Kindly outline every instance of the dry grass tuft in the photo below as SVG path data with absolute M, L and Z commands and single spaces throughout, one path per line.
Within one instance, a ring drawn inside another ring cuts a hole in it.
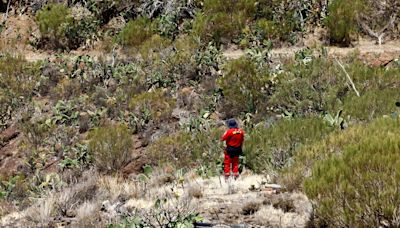
M 102 176 L 98 181 L 98 185 L 99 189 L 106 194 L 107 198 L 113 201 L 122 196 L 125 197 L 130 197 L 137 198 L 139 195 L 140 191 L 139 186 L 135 182 L 127 181 L 123 180 L 121 177 L 107 176 Z
M 78 220 L 79 221 L 83 222 L 88 221 L 92 221 L 98 217 L 97 215 L 100 208 L 99 209 L 99 204 L 96 202 L 92 202 L 86 201 L 77 208 L 76 213 L 76 217 Z
M 199 199 L 203 197 L 203 191 L 200 185 L 196 185 L 194 186 L 190 186 L 187 191 L 189 197 L 191 198 L 195 198 Z
M 298 213 L 286 213 L 280 209 L 276 209 L 271 205 L 267 205 L 269 206 L 264 206 L 260 208 L 260 210 L 255 213 L 255 220 L 257 223 L 259 225 L 267 227 L 306 227 L 308 220 L 307 216 L 296 214 Z
M 47 226 L 53 220 L 57 207 L 56 209 L 56 204 L 57 200 L 54 194 L 50 193 L 48 196 L 41 199 L 34 205 L 27 210 L 26 213 L 28 220 L 32 220 L 33 222 L 38 223 L 42 226 Z
M 254 201 L 250 201 L 250 202 L 245 203 L 243 207 L 242 208 L 242 214 L 245 215 L 250 215 L 254 214 L 260 209 L 261 205 L 261 203 L 259 202 Z

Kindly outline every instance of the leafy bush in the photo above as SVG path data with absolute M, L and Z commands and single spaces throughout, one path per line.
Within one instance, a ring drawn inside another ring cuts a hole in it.
M 400 99 L 400 96 L 398 88 L 395 89 L 373 90 L 366 91 L 361 97 L 353 96 L 348 97 L 344 101 L 344 114 L 352 120 L 361 120 L 366 121 L 380 117 L 384 115 L 389 115 L 396 111 L 395 102 Z
M 193 33 L 199 36 L 207 43 L 212 40 L 219 43 L 225 40 L 225 42 L 232 40 L 235 36 L 239 35 L 241 31 L 245 26 L 247 20 L 251 19 L 255 10 L 255 1 L 251 0 L 240 0 L 236 1 L 232 0 L 227 1 L 225 0 L 206 0 L 204 3 L 204 14 L 198 14 L 193 24 Z
M 158 55 L 162 54 L 162 51 L 168 47 L 166 46 L 169 46 L 170 42 L 169 40 L 160 36 L 156 34 L 152 36 L 141 44 L 140 48 L 140 52 L 143 59 L 148 60 L 154 59 L 158 58 Z
M 118 37 L 119 41 L 122 45 L 132 47 L 136 47 L 140 46 L 140 45 L 154 34 L 154 30 L 150 20 L 144 17 L 141 17 L 134 20 L 129 21 L 120 33 Z
M 374 123 L 375 132 L 372 136 L 363 134 L 358 140 L 344 145 L 340 155 L 333 155 L 326 159 L 318 162 L 313 166 L 312 175 L 304 181 L 304 186 L 305 192 L 314 202 L 316 206 L 316 214 L 318 219 L 323 224 L 328 224 L 339 227 L 370 226 L 371 224 L 384 225 L 390 227 L 395 227 L 400 225 L 399 219 L 398 221 L 400 200 L 399 196 L 398 181 L 400 181 L 400 174 L 398 168 L 400 165 L 400 143 L 399 134 L 400 120 L 387 119 Z
M 398 97 L 395 93 L 396 89 L 400 88 L 399 79 L 399 69 L 384 69 L 373 67 L 369 67 L 357 60 L 350 58 L 345 65 L 347 71 L 351 77 L 356 87 L 360 91 L 361 97 L 356 97 L 355 93 L 349 84 L 344 73 L 336 62 L 323 57 L 305 56 L 299 52 L 296 63 L 287 64 L 283 72 L 277 75 L 277 82 L 274 86 L 274 91 L 268 103 L 277 113 L 289 112 L 295 115 L 302 116 L 312 113 L 335 113 L 341 109 L 345 118 L 349 117 L 354 120 L 365 120 L 386 114 L 390 114 L 394 107 L 394 103 Z
M 360 125 L 352 126 L 342 131 L 338 131 L 331 134 L 323 140 L 301 147 L 294 153 L 293 162 L 288 168 L 283 171 L 280 177 L 282 183 L 289 190 L 299 189 L 305 178 L 310 176 L 312 168 L 316 162 L 325 160 L 333 155 L 340 155 L 349 148 L 359 144 L 359 142 L 362 142 L 371 138 L 377 138 L 381 139 L 390 135 L 395 134 L 393 135 L 399 134 L 398 121 L 390 118 L 380 118 L 366 125 Z
M 160 164 L 171 164 L 178 168 L 184 167 L 189 168 L 202 164 L 213 170 L 218 170 L 217 164 L 222 163 L 223 148 L 219 140 L 223 133 L 223 129 L 207 129 L 209 130 L 189 133 L 184 131 L 180 131 L 175 134 L 168 136 L 162 138 L 150 145 L 147 151 L 151 160 L 160 162 Z
M 36 18 L 41 34 L 45 37 L 48 38 L 58 46 L 60 45 L 60 40 L 65 37 L 65 25 L 70 24 L 72 19 L 69 15 L 69 10 L 66 5 L 60 4 L 49 4 L 43 8 L 37 13 Z
M 152 92 L 145 92 L 134 97 L 130 100 L 129 107 L 132 111 L 134 116 L 134 122 L 132 125 L 134 131 L 139 131 L 145 128 L 147 125 L 156 124 L 166 121 L 171 117 L 172 111 L 175 105 L 175 99 L 169 98 L 165 92 L 161 90 L 157 90 Z
M 129 129 L 124 125 L 109 125 L 111 126 L 101 127 L 96 129 L 89 133 L 88 137 L 89 141 L 88 149 L 90 154 L 93 156 L 94 162 L 98 169 L 104 171 L 117 171 L 125 165 L 131 160 L 132 153 L 132 141 Z
M 254 171 L 259 172 L 266 172 L 271 173 L 286 167 L 292 163 L 292 157 L 297 149 L 305 145 L 321 140 L 334 129 L 329 127 L 321 118 L 315 117 L 313 118 L 308 118 L 282 119 L 275 124 L 267 128 L 264 126 L 259 126 L 248 132 L 249 136 L 244 145 L 244 153 L 246 157 L 246 165 Z
M 337 77 L 342 73 L 332 61 L 322 58 L 317 58 L 306 64 L 298 64 L 288 65 L 288 69 L 282 74 L 278 75 L 278 82 L 274 89 L 275 93 L 271 97 L 269 104 L 275 109 L 282 113 L 286 111 L 302 116 L 310 113 L 331 111 L 335 109 L 340 103 L 341 96 L 345 96 L 348 91 L 346 84 L 346 80 L 344 76 Z
M 0 131 L 7 127 L 8 123 L 16 109 L 23 105 L 31 99 L 38 84 L 40 75 L 40 64 L 36 63 L 29 63 L 20 56 L 12 56 L 7 54 L 4 56 L 0 57 Z
M 71 49 L 75 49 L 79 47 L 88 38 L 97 31 L 98 23 L 94 17 L 90 16 L 86 16 L 82 18 L 77 19 L 73 17 L 69 8 L 62 4 L 48 4 L 39 11 L 36 16 L 36 21 L 39 27 L 39 29 L 42 35 L 42 45 L 46 45 L 48 43 L 45 41 L 49 40 L 52 48 Z
M 358 13 L 362 10 L 363 5 L 362 1 L 358 0 L 353 1 L 341 0 L 334 0 L 329 6 L 328 10 L 329 14 L 326 20 L 326 25 L 329 31 L 330 39 L 331 43 L 347 46 L 351 44 L 352 39 L 351 35 L 357 32 L 357 17 Z
M 268 72 L 258 71 L 257 66 L 249 59 L 242 57 L 242 58 L 228 62 L 225 68 L 225 74 L 217 82 L 220 88 L 222 89 L 224 97 L 224 105 L 222 111 L 226 112 L 228 116 L 232 115 L 233 116 L 246 112 L 254 113 L 261 108 L 260 106 L 265 99 L 268 92 L 269 75 Z
M 198 53 L 200 44 L 191 36 L 181 36 L 174 41 L 173 45 L 176 51 L 168 59 L 168 64 L 170 71 L 177 75 L 177 78 L 179 78 L 179 84 L 182 85 L 188 84 L 188 80 L 194 80 L 199 79 L 198 67 L 195 57 L 196 53 Z

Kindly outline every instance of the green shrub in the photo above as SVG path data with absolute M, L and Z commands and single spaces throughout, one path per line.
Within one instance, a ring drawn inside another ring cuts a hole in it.
M 181 36 L 174 41 L 173 45 L 176 50 L 172 56 L 168 58 L 169 71 L 175 73 L 179 79 L 179 84 L 182 85 L 188 84 L 188 80 L 194 80 L 198 79 L 199 75 L 197 71 L 197 63 L 195 59 L 195 55 L 199 52 L 199 43 L 191 36 Z
M 316 162 L 325 160 L 333 155 L 341 154 L 349 148 L 371 138 L 383 138 L 393 134 L 394 135 L 400 134 L 399 122 L 390 118 L 380 118 L 366 125 L 362 124 L 356 126 L 352 126 L 342 131 L 334 132 L 324 139 L 315 143 L 304 146 L 300 148 L 294 153 L 293 162 L 288 168 L 283 171 L 280 177 L 282 183 L 289 190 L 299 189 L 305 178 L 310 176 L 311 170 L 315 163 Z
M 112 172 L 117 171 L 120 169 L 130 161 L 132 157 L 132 141 L 130 132 L 128 128 L 124 125 L 109 125 L 111 126 L 101 127 L 96 129 L 90 132 L 88 136 L 89 143 L 88 148 L 89 152 L 93 157 L 94 163 L 99 170 L 103 171 Z
M 170 44 L 169 40 L 160 36 L 156 34 L 152 36 L 143 42 L 140 46 L 140 52 L 143 59 L 148 60 L 153 60 L 159 58 L 159 55 L 162 54 L 162 51 L 167 48 Z
M 352 39 L 351 35 L 357 32 L 358 27 L 357 22 L 357 15 L 362 9 L 363 5 L 362 1 L 358 0 L 353 1 L 341 0 L 334 0 L 329 6 L 328 10 L 329 14 L 326 20 L 326 25 L 329 31 L 330 41 L 335 44 L 339 44 L 345 46 L 350 46 Z
M 42 35 L 50 39 L 54 42 L 60 42 L 60 39 L 64 38 L 65 34 L 65 25 L 71 22 L 72 18 L 69 15 L 69 11 L 68 7 L 62 4 L 49 4 L 41 9 L 36 16 L 36 20 L 38 24 L 39 29 Z
M 131 99 L 129 104 L 129 108 L 132 112 L 134 116 L 134 122 L 132 125 L 134 131 L 139 131 L 145 128 L 149 125 L 155 125 L 165 121 L 168 121 L 171 117 L 172 111 L 175 106 L 176 101 L 172 98 L 167 97 L 166 93 L 160 89 L 152 92 L 145 92 L 136 96 Z
M 279 46 L 281 42 L 289 42 L 293 44 L 296 42 L 295 38 L 295 32 L 297 31 L 296 24 L 293 19 L 289 16 L 284 16 L 285 22 L 278 19 L 270 19 L 262 18 L 255 21 L 249 26 L 243 29 L 242 39 L 240 41 L 240 45 L 246 48 L 260 46 L 265 46 L 270 43 L 274 45 Z
M 270 82 L 268 72 L 258 71 L 257 66 L 249 59 L 242 57 L 242 58 L 228 62 L 225 68 L 225 74 L 217 80 L 218 85 L 222 90 L 224 97 L 223 101 L 224 105 L 222 111 L 227 113 L 228 117 L 230 115 L 234 116 L 246 112 L 254 113 L 261 108 L 260 106 L 266 98 L 267 94 L 268 83 Z
M 140 46 L 140 45 L 154 34 L 153 24 L 152 24 L 150 20 L 144 17 L 141 17 L 134 20 L 129 21 L 124 28 L 123 28 L 118 37 L 120 43 L 125 46 L 132 47 L 136 47 Z
M 193 33 L 199 36 L 207 43 L 212 40 L 219 43 L 225 39 L 225 41 L 230 41 L 236 36 L 240 34 L 241 30 L 245 27 L 247 20 L 251 19 L 255 11 L 255 1 L 251 0 L 240 0 L 236 1 L 232 0 L 227 1 L 225 0 L 206 0 L 204 3 L 204 14 L 198 14 L 193 24 Z
M 127 64 L 119 64 L 115 66 L 112 70 L 113 77 L 116 81 L 115 86 L 115 92 L 116 102 L 120 109 L 127 109 L 129 103 L 129 99 L 132 97 L 145 91 L 146 87 L 146 75 L 142 72 L 141 67 L 133 63 Z
M 0 57 L 0 131 L 7 127 L 8 123 L 16 109 L 22 106 L 31 99 L 34 94 L 34 92 L 38 85 L 40 76 L 40 64 L 36 63 L 30 63 L 20 56 L 12 56 L 7 54 L 4 56 Z
M 398 187 L 398 183 L 400 180 L 400 140 L 399 135 L 400 123 L 399 119 L 395 120 L 389 119 L 379 121 L 375 133 L 370 135 L 362 135 L 359 141 L 355 141 L 345 145 L 339 156 L 334 155 L 324 160 L 317 162 L 313 167 L 311 176 L 305 180 L 304 185 L 305 191 L 315 204 L 316 208 L 316 215 L 322 224 L 327 224 L 339 227 L 349 227 L 370 226 L 375 223 L 377 226 L 384 225 L 388 227 L 396 227 L 400 225 L 398 220 L 400 200 L 400 193 Z
M 188 168 L 198 167 L 202 165 L 206 166 L 215 171 L 218 170 L 218 166 L 223 160 L 223 148 L 219 140 L 223 133 L 222 129 L 213 128 L 202 131 L 193 132 L 189 133 L 185 131 L 180 131 L 175 134 L 161 138 L 147 148 L 147 153 L 152 161 L 156 161 L 160 164 L 169 164 L 173 165 L 177 168 L 187 167 Z
M 330 127 L 320 118 L 315 117 L 313 118 L 282 119 L 275 124 L 267 128 L 263 126 L 259 126 L 248 132 L 248 138 L 244 144 L 244 151 L 246 158 L 246 165 L 255 172 L 266 172 L 268 173 L 275 172 L 289 165 L 293 155 L 300 147 L 321 140 L 334 129 Z
M 345 76 L 342 76 L 339 68 L 333 61 L 322 58 L 317 58 L 306 64 L 288 64 L 283 74 L 278 75 L 278 82 L 274 89 L 275 93 L 270 98 L 269 103 L 274 109 L 282 113 L 286 111 L 300 116 L 313 113 L 336 111 L 335 109 L 340 105 L 341 94 L 345 95 L 348 91 L 346 84 L 346 80 Z
M 88 38 L 97 31 L 98 23 L 95 18 L 90 16 L 78 19 L 76 19 L 72 16 L 70 11 L 68 7 L 63 4 L 48 4 L 39 11 L 36 16 L 36 21 L 39 27 L 42 37 L 42 45 L 47 45 L 47 41 L 50 41 L 50 45 L 52 45 L 52 48 L 69 49 L 75 49 L 79 47 Z
M 352 87 L 350 86 L 345 74 L 336 62 L 323 57 L 305 56 L 299 52 L 296 63 L 287 64 L 283 72 L 276 77 L 277 82 L 274 87 L 274 91 L 267 104 L 272 107 L 277 113 L 289 112 L 299 116 L 303 116 L 312 113 L 335 113 L 339 110 L 343 110 L 344 117 L 349 117 L 354 120 L 366 120 L 388 114 L 394 109 L 394 103 L 398 97 L 395 91 L 400 88 L 399 77 L 399 69 L 385 69 L 367 66 L 359 61 L 351 58 L 346 61 L 345 67 L 348 72 L 361 96 L 357 97 Z
M 355 96 L 351 96 L 345 99 L 343 108 L 344 112 L 344 115 L 348 117 L 352 120 L 357 120 L 368 121 L 384 115 L 389 115 L 396 111 L 395 101 L 400 100 L 399 88 L 395 89 L 373 90 L 368 90 L 360 97 Z

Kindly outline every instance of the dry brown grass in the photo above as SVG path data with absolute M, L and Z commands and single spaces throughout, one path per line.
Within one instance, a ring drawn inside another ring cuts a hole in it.
M 246 203 L 245 203 L 242 208 L 242 214 L 245 215 L 250 215 L 255 214 L 258 210 L 259 212 L 260 206 L 261 208 L 261 203 L 256 201 L 251 201 Z
M 98 181 L 98 185 L 102 192 L 104 192 L 108 199 L 112 200 L 116 200 L 118 197 L 122 195 L 131 198 L 137 198 L 139 195 L 141 190 L 139 184 L 133 181 L 125 180 L 123 178 L 116 176 L 102 176 Z
M 27 209 L 26 213 L 25 213 L 28 219 L 29 220 L 35 223 L 38 223 L 40 227 L 41 226 L 48 226 L 49 224 L 54 218 L 56 212 L 57 206 L 56 207 L 57 200 L 55 196 L 53 193 L 49 193 L 46 198 L 45 196 L 37 202 L 31 207 Z
M 100 206 L 98 202 L 93 202 L 87 201 L 83 203 L 76 209 L 76 217 L 78 221 L 92 221 L 97 219 L 99 214 L 100 208 Z
M 198 185 L 192 185 L 194 186 L 190 186 L 187 191 L 188 192 L 188 196 L 191 198 L 195 198 L 199 199 L 203 197 L 203 194 L 202 187 Z

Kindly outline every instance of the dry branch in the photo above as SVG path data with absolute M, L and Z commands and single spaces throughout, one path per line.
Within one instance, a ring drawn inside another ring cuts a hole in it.
M 360 24 L 361 28 L 371 36 L 377 38 L 378 42 L 379 46 L 380 45 L 383 43 L 383 39 L 385 35 L 385 32 L 388 28 L 393 27 L 394 23 L 396 19 L 397 15 L 395 12 L 394 14 L 392 14 L 389 21 L 383 28 L 376 32 L 371 29 L 362 19 L 358 19 L 358 23 Z M 364 16 L 363 18 L 365 18 Z
M 345 74 L 347 78 L 353 89 L 358 97 L 360 97 L 360 94 L 358 90 L 357 90 L 355 85 L 353 81 L 343 65 L 336 57 L 337 56 L 334 56 L 335 60 L 340 67 L 341 67 Z

